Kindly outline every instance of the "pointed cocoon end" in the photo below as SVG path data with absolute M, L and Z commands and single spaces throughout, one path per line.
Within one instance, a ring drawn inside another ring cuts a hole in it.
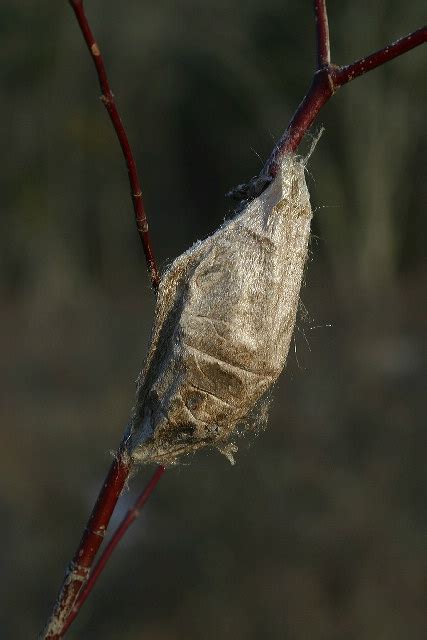
M 233 438 L 257 402 L 276 380 L 284 367 L 294 327 L 310 233 L 311 209 L 305 178 L 305 161 L 289 154 L 284 159 L 275 179 L 261 195 L 249 203 L 241 213 L 218 229 L 213 235 L 194 245 L 171 264 L 160 282 L 151 346 L 145 367 L 139 377 L 136 402 L 127 439 L 128 452 L 135 462 L 153 462 L 164 465 L 174 464 L 179 458 L 206 446 L 215 447 L 230 457 L 235 450 Z

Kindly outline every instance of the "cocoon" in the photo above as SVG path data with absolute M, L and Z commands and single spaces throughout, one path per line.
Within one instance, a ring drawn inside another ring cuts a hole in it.
M 154 462 L 164 465 L 173 464 L 180 457 L 206 446 L 217 447 L 232 459 L 233 437 L 257 402 L 275 381 L 284 367 L 294 327 L 310 232 L 311 208 L 305 177 L 305 160 L 288 154 L 283 159 L 277 175 L 267 189 L 250 203 L 236 216 L 203 241 L 197 243 L 174 261 L 163 275 L 159 288 L 151 345 L 146 364 L 138 380 L 136 405 L 133 411 L 127 439 L 127 450 L 135 462 Z

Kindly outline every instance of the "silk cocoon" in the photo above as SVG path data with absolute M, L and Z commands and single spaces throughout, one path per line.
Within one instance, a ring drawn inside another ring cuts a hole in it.
M 236 435 L 255 405 L 277 379 L 285 364 L 294 327 L 308 246 L 312 213 L 305 178 L 305 161 L 295 156 L 286 155 L 275 178 L 264 192 L 252 201 L 234 218 L 224 223 L 213 235 L 194 245 L 175 260 L 165 272 L 160 282 L 151 345 L 145 366 L 138 379 L 137 396 L 127 440 L 128 452 L 135 462 L 154 462 L 164 465 L 174 464 L 181 457 L 207 446 L 217 448 L 232 457 Z

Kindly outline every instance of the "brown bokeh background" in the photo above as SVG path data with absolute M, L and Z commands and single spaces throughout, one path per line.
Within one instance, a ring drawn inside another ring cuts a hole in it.
M 310 162 L 308 182 L 316 212 L 308 267 L 295 339 L 286 370 L 276 387 L 267 431 L 251 443 L 242 441 L 235 468 L 217 453 L 197 455 L 190 464 L 168 471 L 140 519 L 122 543 L 68 637 L 82 640 L 279 639 L 417 640 L 427 636 L 427 527 L 425 389 L 426 291 L 426 47 L 422 47 L 342 89 L 320 115 L 326 130 Z M 67 2 L 5 2 L 0 5 L 0 53 L 2 142 L 0 263 L 1 323 L 1 538 L 0 637 L 15 640 L 34 638 L 42 627 L 132 406 L 135 380 L 147 350 L 153 305 L 140 244 L 135 231 L 123 159 L 101 104 L 93 67 Z M 210 234 L 233 209 L 222 194 L 257 173 L 309 84 L 315 55 L 311 3 L 276 0 L 168 0 L 158 2 L 87 0 L 87 6 L 138 161 L 155 250 L 162 268 L 195 240 Z M 329 0 L 333 58 L 347 63 L 422 25 L 424 1 Z M 152 471 L 143 468 L 121 500 L 115 522 L 135 497 Z

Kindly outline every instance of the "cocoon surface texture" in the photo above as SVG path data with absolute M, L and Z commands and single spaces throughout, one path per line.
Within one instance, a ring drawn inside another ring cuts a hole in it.
M 151 345 L 146 365 L 139 378 L 136 401 L 127 441 L 128 452 L 136 462 L 154 462 L 165 465 L 174 463 L 182 456 L 206 446 L 216 447 L 231 457 L 237 429 L 245 430 L 245 420 L 257 402 L 275 381 L 284 367 L 294 327 L 310 232 L 311 208 L 305 178 L 305 161 L 295 156 L 286 155 L 276 177 L 266 190 L 233 219 L 227 222 L 208 238 L 194 245 L 171 264 L 160 282 Z

